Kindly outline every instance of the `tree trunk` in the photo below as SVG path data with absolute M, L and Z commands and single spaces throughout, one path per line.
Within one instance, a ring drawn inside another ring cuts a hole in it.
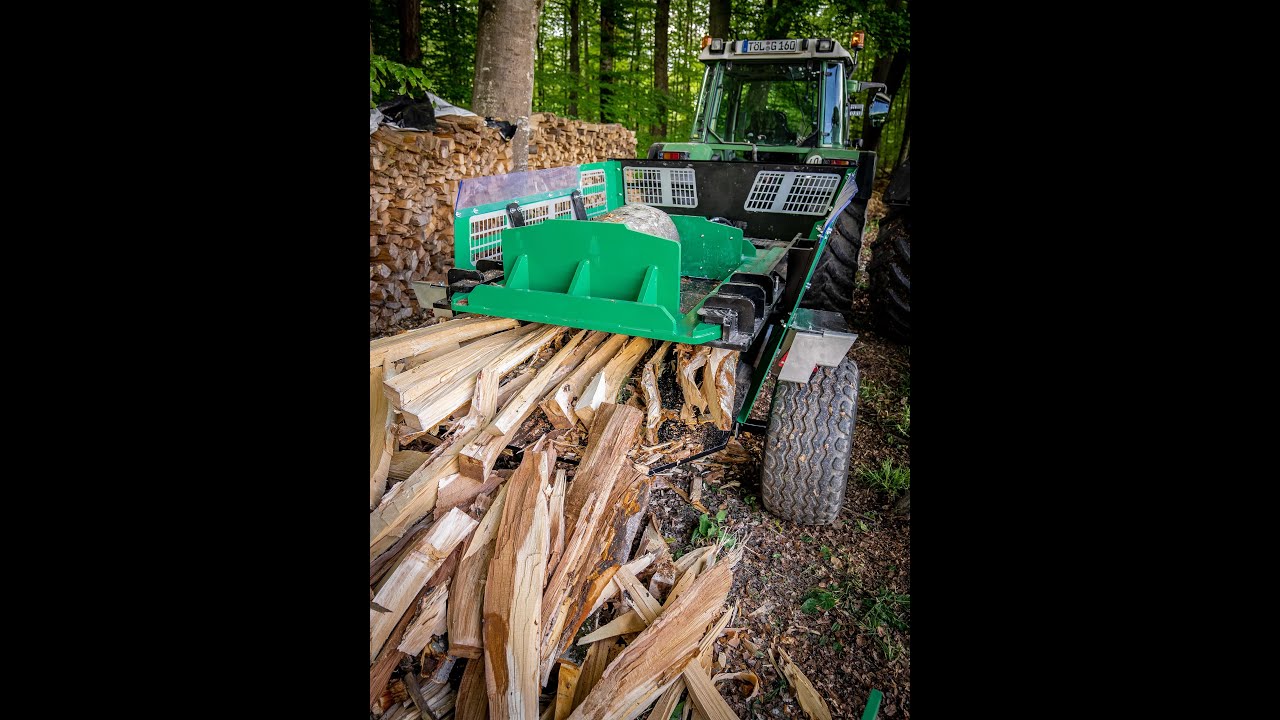
M 615 113 L 612 102 L 612 85 L 615 81 L 614 64 L 616 53 L 616 27 L 620 12 L 620 0 L 601 0 L 601 37 L 599 77 L 600 83 L 600 120 L 605 123 L 614 121 Z
M 731 0 L 710 0 L 709 21 L 709 34 L 713 37 L 721 38 L 729 41 L 730 28 Z
M 655 27 L 654 71 L 654 84 L 657 102 L 657 114 L 656 121 L 651 127 L 651 133 L 655 139 L 665 139 L 667 134 L 668 80 L 668 36 L 670 9 L 670 0 L 657 0 L 657 11 Z
M 893 100 L 900 89 L 910 57 L 909 51 L 900 48 L 895 53 L 878 58 L 873 73 L 872 82 L 884 82 L 888 86 L 883 92 Z M 884 125 L 876 129 L 871 124 L 870 108 L 871 102 L 867 98 L 863 120 L 863 151 L 877 151 Z
M 399 0 L 400 34 L 400 53 L 402 62 L 407 65 L 418 62 L 421 55 L 420 0 Z
M 579 6 L 580 0 L 569 0 L 570 48 L 569 52 L 570 78 L 569 101 L 567 114 L 573 117 L 578 117 L 578 86 L 580 75 L 579 36 L 579 27 L 580 23 Z
M 516 124 L 517 130 L 513 138 L 512 171 L 522 171 L 528 169 L 528 125 L 532 107 L 534 70 L 534 50 L 543 0 L 480 0 L 476 37 L 475 77 L 471 110 L 479 116 L 501 118 Z
M 909 153 L 910 135 L 910 105 L 908 101 L 906 109 L 898 159 L 894 167 L 900 167 L 907 158 Z

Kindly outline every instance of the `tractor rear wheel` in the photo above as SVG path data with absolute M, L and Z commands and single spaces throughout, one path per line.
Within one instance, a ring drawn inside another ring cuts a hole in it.
M 762 477 L 763 501 L 767 511 L 798 524 L 821 525 L 834 523 L 841 509 L 848 478 L 856 416 L 859 376 L 857 365 L 846 357 L 837 367 L 818 367 L 807 384 L 779 381 L 775 389 L 766 439 Z
M 909 209 L 892 216 L 882 223 L 871 249 L 872 256 L 868 268 L 872 312 L 878 329 L 884 334 L 900 342 L 909 343 L 911 338 L 910 325 L 910 265 L 911 223 Z
M 824 251 L 812 276 L 809 289 L 804 296 L 802 307 L 847 313 L 851 310 L 865 215 L 865 203 L 855 198 L 836 219 Z

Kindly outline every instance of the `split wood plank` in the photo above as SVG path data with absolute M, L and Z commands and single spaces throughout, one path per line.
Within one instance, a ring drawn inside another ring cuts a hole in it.
M 389 479 L 395 481 L 402 481 L 406 479 L 429 459 L 431 453 L 413 450 L 399 450 L 392 455 L 388 475 Z
M 410 404 L 403 407 L 401 413 L 406 423 L 416 429 L 424 429 L 440 424 L 453 414 L 472 397 L 474 386 L 474 375 L 460 376 L 460 381 L 436 389 Z M 537 330 L 480 364 L 481 367 L 491 367 L 500 375 L 504 375 L 522 363 L 563 332 L 564 328 L 556 326 L 537 326 Z
M 593 614 L 606 603 L 621 595 L 621 588 L 611 575 L 609 585 L 597 597 L 588 616 Z M 628 569 L 633 575 L 637 575 L 649 567 L 655 561 L 656 554 L 651 553 L 639 557 L 632 561 L 620 567 Z
M 739 720 L 737 716 L 715 687 L 710 676 L 700 667 L 691 666 L 682 673 L 681 677 L 695 706 L 702 716 L 708 720 Z
M 393 630 L 389 641 L 370 665 L 370 705 L 374 704 L 383 695 L 391 676 L 404 654 L 397 647 L 405 632 L 411 623 L 412 619 L 409 614 L 405 613 Z M 425 596 L 429 591 L 424 588 L 418 598 Z
M 638 612 L 647 625 L 653 623 L 662 612 L 662 605 L 649 594 L 634 575 L 626 567 L 620 567 L 613 578 L 628 596 L 632 608 Z
M 419 602 L 417 615 L 405 633 L 402 640 L 397 647 L 401 652 L 415 656 L 421 653 L 433 636 L 445 634 L 447 628 L 446 617 L 446 609 L 448 597 L 448 585 L 442 585 L 437 587 Z
M 498 491 L 492 503 L 469 540 L 453 579 L 452 586 L 454 600 L 448 604 L 447 618 L 450 655 L 474 659 L 478 665 L 483 652 L 482 621 L 484 591 L 491 562 L 495 551 L 497 530 L 502 516 L 509 487 L 504 484 Z
M 506 405 L 483 435 L 463 449 L 459 457 L 459 466 L 464 474 L 474 478 L 487 476 L 494 466 L 503 449 L 512 443 L 521 425 L 538 406 L 537 402 L 541 396 L 587 357 L 588 353 L 584 345 L 592 347 L 604 337 L 604 333 L 593 333 L 586 342 L 579 344 L 586 331 L 581 331 L 538 371 L 536 376 Z
M 699 576 L 687 592 L 683 594 L 631 643 L 606 670 L 602 678 L 571 716 L 571 720 L 630 720 L 638 716 L 665 691 L 696 658 L 695 651 L 706 627 L 723 604 L 732 583 L 732 571 L 742 556 L 740 548 L 709 571 Z
M 574 407 L 574 411 L 587 427 L 591 426 L 595 413 L 602 403 L 611 403 L 615 402 L 623 384 L 630 377 L 632 370 L 652 345 L 652 341 L 648 338 L 636 337 L 631 339 L 623 349 L 605 365 L 603 369 L 590 381 Z
M 474 377 L 486 364 L 486 360 L 490 360 L 503 351 L 517 346 L 534 331 L 534 326 L 527 325 L 490 336 L 400 374 L 384 382 L 383 390 L 394 407 L 403 408 L 440 389 L 452 385 L 456 379 L 466 376 Z
M 597 642 L 604 639 L 642 631 L 650 622 L 635 611 L 631 610 L 617 616 L 610 622 L 580 639 L 578 644 L 583 645 Z M 693 582 L 699 574 L 702 567 L 701 561 L 713 550 L 715 546 L 707 546 L 688 553 L 680 559 L 693 556 L 693 562 L 687 563 L 682 571 L 677 563 L 677 571 L 681 572 L 679 579 L 674 585 L 662 607 L 664 609 L 671 606 L 674 602 Z
M 582 461 L 565 498 L 565 521 L 575 520 L 565 527 L 567 540 L 564 553 L 547 583 L 541 610 L 542 646 L 541 679 L 544 684 L 548 678 L 552 663 L 584 620 L 570 617 L 576 607 L 579 615 L 593 605 L 584 595 L 598 575 L 597 568 L 604 548 L 612 546 L 613 527 L 605 527 L 610 497 L 624 468 L 620 460 L 633 445 L 643 414 L 633 408 L 607 403 L 599 408 L 600 422 L 593 426 Z
M 617 334 L 611 335 L 565 379 L 555 385 L 555 392 L 542 403 L 542 408 L 553 427 L 560 429 L 568 429 L 577 425 L 578 419 L 573 407 L 575 402 L 592 378 L 597 374 L 616 356 L 631 337 Z
M 554 702 L 554 720 L 564 720 L 571 714 L 573 707 L 573 700 L 577 682 L 581 670 L 579 666 L 562 658 L 559 663 L 556 698 Z
M 619 651 L 618 640 L 612 639 L 592 644 L 588 650 L 579 674 L 571 708 L 576 709 L 599 681 L 614 653 Z
M 670 720 L 686 688 L 683 679 L 676 679 L 663 693 L 648 716 L 648 720 Z
M 488 720 L 488 698 L 485 686 L 485 674 L 482 656 L 466 660 L 466 664 L 457 694 L 455 706 L 455 720 Z
M 495 368 L 483 368 L 472 383 L 474 413 L 469 413 L 457 427 L 450 439 L 436 448 L 426 462 L 407 479 L 391 489 L 370 517 L 371 556 L 376 557 L 389 545 L 413 522 L 432 511 L 438 500 L 440 484 L 457 471 L 457 455 L 466 444 L 478 435 L 494 410 L 494 387 L 500 374 Z M 450 501 L 466 499 L 471 491 L 477 494 L 485 491 L 482 486 L 467 488 L 459 487 L 450 492 Z
M 550 531 L 549 554 L 547 567 L 553 571 L 564 550 L 565 530 L 564 504 L 567 479 L 567 472 L 563 469 L 558 469 L 549 500 L 549 517 Z
M 394 414 L 387 399 L 381 391 L 385 371 L 383 367 L 370 368 L 370 509 L 375 507 L 384 493 L 393 455 L 396 445 Z
M 485 588 L 483 632 L 486 684 L 491 714 L 496 718 L 533 720 L 538 717 L 539 672 L 540 617 L 549 533 L 545 487 L 549 481 L 557 453 L 545 438 L 526 453 L 523 461 L 511 479 Z
M 384 613 L 370 608 L 370 662 L 372 663 L 393 629 L 409 607 L 419 590 L 448 557 L 455 547 L 475 529 L 477 522 L 460 510 L 455 510 L 435 524 L 427 534 L 389 575 L 372 602 L 388 610 Z
M 430 351 L 433 347 L 484 336 L 517 326 L 518 322 L 511 319 L 477 315 L 443 322 L 397 335 L 370 341 L 370 368 L 381 366 L 388 359 L 393 361 Z

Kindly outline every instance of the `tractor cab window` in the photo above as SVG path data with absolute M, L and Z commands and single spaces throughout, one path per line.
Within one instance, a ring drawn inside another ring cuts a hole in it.
M 711 112 L 710 129 L 721 141 L 772 145 L 795 145 L 806 141 L 812 144 L 818 135 L 819 90 L 823 73 L 820 68 L 811 68 L 806 64 L 763 64 L 735 63 L 732 67 L 724 66 L 709 74 L 712 80 L 704 90 L 706 103 L 702 106 Z

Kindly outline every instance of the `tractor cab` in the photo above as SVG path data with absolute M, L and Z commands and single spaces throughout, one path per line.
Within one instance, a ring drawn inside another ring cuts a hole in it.
M 707 65 L 689 143 L 655 143 L 649 150 L 649 159 L 848 164 L 857 159 L 860 140 L 855 138 L 864 105 L 855 101 L 861 91 L 883 85 L 876 83 L 859 83 L 851 80 L 857 65 L 857 55 L 863 44 L 861 32 L 853 35 L 853 54 L 832 38 L 727 41 L 717 38 L 704 37 L 699 60 Z M 872 102 L 873 121 L 887 110 L 887 104 Z

